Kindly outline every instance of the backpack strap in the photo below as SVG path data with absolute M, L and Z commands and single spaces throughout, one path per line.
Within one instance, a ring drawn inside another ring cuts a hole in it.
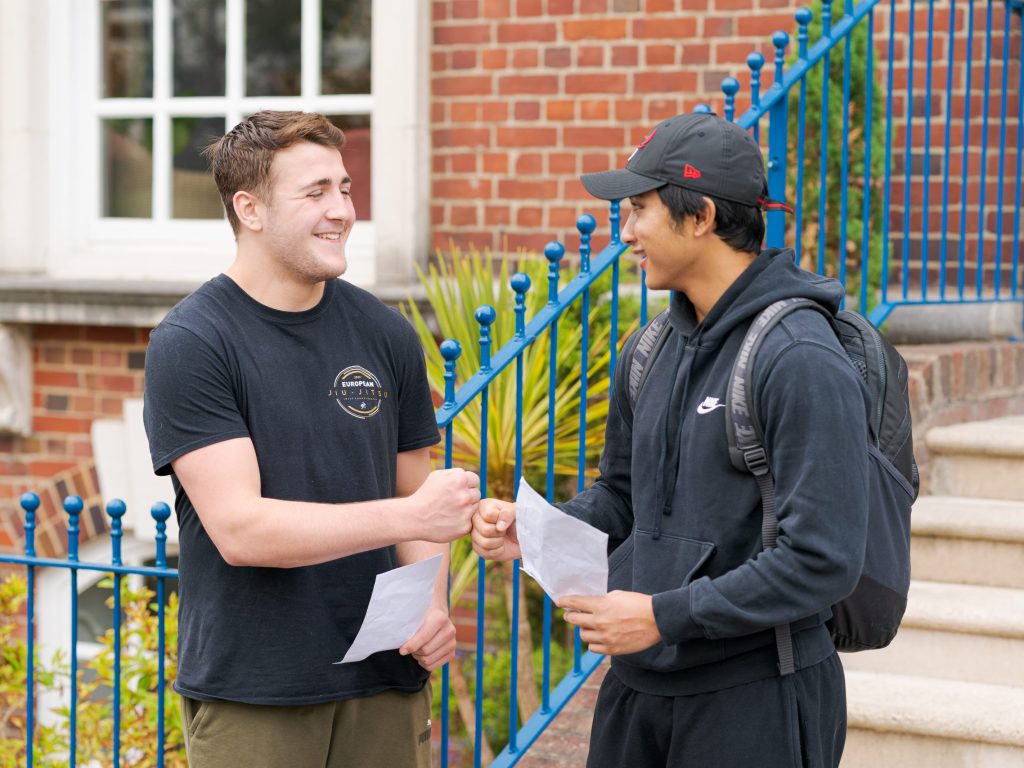
M 669 325 L 669 310 L 667 309 L 657 315 L 646 327 L 637 339 L 630 356 L 629 387 L 629 397 L 631 409 L 635 410 L 639 394 L 655 359 L 660 351 L 668 335 Z
M 762 549 L 771 549 L 776 546 L 778 531 L 775 490 L 763 441 L 763 432 L 756 408 L 757 403 L 753 391 L 753 370 L 756 354 L 768 332 L 787 315 L 800 308 L 816 309 L 832 322 L 831 314 L 818 303 L 808 299 L 790 298 L 775 302 L 761 312 L 749 328 L 733 365 L 726 397 L 725 422 L 730 461 L 737 469 L 754 475 L 762 500 Z M 775 626 L 780 674 L 787 675 L 795 672 L 795 666 L 790 625 Z

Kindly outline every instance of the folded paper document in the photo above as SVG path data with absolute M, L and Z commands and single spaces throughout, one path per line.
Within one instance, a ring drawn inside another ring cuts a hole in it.
M 555 508 L 532 489 L 525 479 L 521 477 L 516 502 L 516 529 L 521 550 L 523 570 L 535 579 L 553 600 L 569 595 L 601 596 L 607 594 L 608 569 L 607 564 L 607 534 Z

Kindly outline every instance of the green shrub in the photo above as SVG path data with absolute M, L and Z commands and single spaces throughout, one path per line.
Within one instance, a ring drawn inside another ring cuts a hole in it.
M 122 579 L 121 590 L 122 609 L 120 726 L 121 764 L 127 768 L 148 768 L 156 765 L 157 732 L 158 626 L 153 591 L 145 587 L 133 589 Z M 0 766 L 11 768 L 25 764 L 25 700 L 27 665 L 27 647 L 17 635 L 11 617 L 16 616 L 27 594 L 25 578 L 12 574 L 0 584 L 0 644 L 3 654 L 0 670 Z M 108 630 L 98 641 L 101 647 L 99 654 L 78 668 L 77 759 L 80 765 L 112 763 L 113 738 L 114 630 Z M 56 724 L 35 726 L 33 756 L 35 765 L 45 768 L 67 765 L 70 748 L 70 713 L 66 705 L 55 710 Z M 186 768 L 178 697 L 168 684 L 164 690 L 165 720 L 165 765 L 169 768 Z M 42 661 L 38 652 L 33 676 L 38 687 L 64 691 L 70 684 L 69 664 L 63 654 L 54 653 L 49 661 Z M 176 675 L 177 597 L 173 592 L 167 601 L 165 623 L 165 676 L 171 681 Z M 103 582 L 112 589 L 113 579 Z M 113 608 L 112 595 L 107 604 Z

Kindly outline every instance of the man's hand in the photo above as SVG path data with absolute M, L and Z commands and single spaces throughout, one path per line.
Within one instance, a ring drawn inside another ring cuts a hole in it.
M 642 651 L 660 642 L 662 638 L 656 624 L 650 595 L 623 591 L 614 591 L 604 596 L 566 596 L 556 602 L 558 606 L 566 610 L 565 621 L 580 627 L 581 640 L 595 653 L 610 655 L 621 655 Z
M 456 630 L 447 612 L 440 608 L 432 607 L 428 612 L 420 629 L 400 647 L 399 651 L 402 656 L 411 654 L 424 669 L 431 672 L 449 662 L 454 658 L 456 647 Z
M 468 534 L 472 528 L 472 519 L 480 500 L 480 482 L 477 474 L 458 468 L 430 472 L 426 479 L 408 499 L 411 504 L 415 534 L 413 538 L 438 543 L 447 543 Z
M 498 499 L 487 498 L 481 501 L 473 518 L 472 545 L 477 554 L 486 559 L 498 561 L 506 561 L 521 558 L 521 552 L 516 532 L 515 521 L 515 505 Z

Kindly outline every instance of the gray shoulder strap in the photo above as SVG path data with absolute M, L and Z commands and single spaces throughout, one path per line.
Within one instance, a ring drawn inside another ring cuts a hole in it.
M 655 358 L 663 345 L 669 331 L 669 310 L 666 309 L 655 317 L 642 332 L 632 351 L 629 375 L 629 396 L 631 408 L 635 409 L 639 394 Z
M 725 421 L 730 460 L 737 469 L 754 474 L 762 500 L 762 546 L 765 550 L 775 548 L 778 535 L 778 525 L 774 484 L 763 443 L 763 433 L 756 410 L 756 399 L 753 393 L 753 367 L 757 352 L 768 332 L 790 312 L 803 307 L 813 308 L 828 316 L 824 307 L 809 299 L 791 298 L 778 301 L 763 310 L 750 326 L 733 366 L 727 391 Z M 795 661 L 789 624 L 774 627 L 780 674 L 787 675 L 795 672 Z

